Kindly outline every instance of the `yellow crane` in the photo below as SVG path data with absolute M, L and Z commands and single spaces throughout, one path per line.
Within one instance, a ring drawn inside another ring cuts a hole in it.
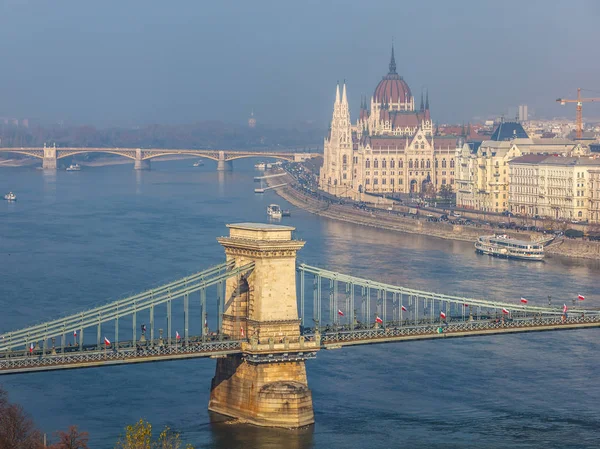
M 582 118 L 582 102 L 593 102 L 600 101 L 600 98 L 581 98 L 581 88 L 577 88 L 577 99 L 572 99 L 558 98 L 556 101 L 563 105 L 567 103 L 576 103 L 576 136 L 578 140 L 582 138 L 583 125 Z

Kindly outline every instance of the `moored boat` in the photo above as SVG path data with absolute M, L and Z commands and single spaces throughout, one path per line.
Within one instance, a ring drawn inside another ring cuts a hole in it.
M 197 167 L 204 166 L 204 162 L 201 160 L 199 160 L 192 165 L 195 167 Z
M 269 217 L 274 218 L 281 218 L 282 216 L 282 211 L 279 205 L 275 204 L 270 204 L 267 208 L 267 213 Z
M 4 199 L 10 202 L 18 200 L 15 194 L 13 192 L 9 192 L 9 193 L 4 195 Z
M 80 168 L 79 164 L 71 164 L 68 168 L 67 166 L 66 171 L 79 171 L 81 170 L 81 166 Z
M 515 239 L 505 235 L 488 235 L 479 237 L 475 244 L 476 252 L 496 257 L 511 259 L 528 260 L 541 261 L 544 257 L 544 252 L 543 243 L 527 241 Z

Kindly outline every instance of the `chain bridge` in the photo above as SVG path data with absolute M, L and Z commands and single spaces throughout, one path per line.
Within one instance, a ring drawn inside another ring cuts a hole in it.
M 226 259 L 224 263 L 153 289 L 111 303 L 0 335 L 0 374 L 17 374 L 54 370 L 206 357 L 217 358 L 216 372 L 211 385 L 210 410 L 260 425 L 288 427 L 300 427 L 314 422 L 312 401 L 305 370 L 305 360 L 315 358 L 319 349 L 334 349 L 355 345 L 496 334 L 600 327 L 600 309 L 570 306 L 551 307 L 446 295 L 378 282 L 303 264 L 296 264 L 296 253 L 305 243 L 292 238 L 293 227 L 251 223 L 228 225 L 231 235 L 217 239 L 225 249 Z
M 0 153 L 17 153 L 41 159 L 43 169 L 57 170 L 57 160 L 78 154 L 93 153 L 102 153 L 119 155 L 133 160 L 135 170 L 150 170 L 150 160 L 157 157 L 175 155 L 191 155 L 213 160 L 217 162 L 217 170 L 222 171 L 232 170 L 234 159 L 259 157 L 280 159 L 295 162 L 300 162 L 318 156 L 318 153 L 291 151 L 255 151 L 221 150 L 181 149 L 157 149 L 123 148 L 104 148 L 100 147 L 92 148 L 83 147 L 79 148 L 48 146 L 42 147 L 0 147 Z

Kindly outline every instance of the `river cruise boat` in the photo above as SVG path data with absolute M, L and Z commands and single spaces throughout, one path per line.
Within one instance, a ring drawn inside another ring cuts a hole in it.
M 544 253 L 543 244 L 536 242 L 527 241 L 514 239 L 505 235 L 491 235 L 487 236 L 480 236 L 475 244 L 476 252 L 502 258 L 513 259 L 541 261 L 544 257 Z
M 204 166 L 204 162 L 201 160 L 199 160 L 192 165 L 195 167 L 197 167 Z
M 16 195 L 12 192 L 8 192 L 10 193 L 4 195 L 4 199 L 10 202 L 11 201 L 16 201 L 17 199 Z
M 254 165 L 255 169 L 260 170 L 265 170 L 266 168 L 266 163 L 262 162 L 261 162 Z
M 81 170 L 81 166 L 80 168 L 79 164 L 71 164 L 68 168 L 67 166 L 66 171 L 79 171 Z
M 282 217 L 282 211 L 279 205 L 275 204 L 270 204 L 267 208 L 267 213 L 269 217 L 279 219 Z

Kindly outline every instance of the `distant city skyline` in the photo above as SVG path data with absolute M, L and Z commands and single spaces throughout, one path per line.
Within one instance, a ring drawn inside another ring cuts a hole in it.
M 574 105 L 556 105 L 556 97 L 575 97 L 577 86 L 599 91 L 595 28 L 600 5 L 592 0 L 543 2 L 536 0 L 524 3 L 513 0 L 492 4 L 470 0 L 449 3 L 441 0 L 416 5 L 383 0 L 370 3 L 308 0 L 299 4 L 261 0 L 226 4 L 183 1 L 172 4 L 142 1 L 89 3 L 67 0 L 57 3 L 9 0 L 0 4 L 0 41 L 4 42 L 2 70 L 0 74 L 0 117 L 32 118 L 44 123 L 64 122 L 100 126 L 130 126 L 154 123 L 176 124 L 210 120 L 244 124 L 252 111 L 260 124 L 287 125 L 309 121 L 327 127 L 336 82 L 346 80 L 352 120 L 358 118 L 361 95 L 372 96 L 372 89 L 386 73 L 393 38 L 399 72 L 419 97 L 421 89 L 428 88 L 435 122 L 457 123 L 496 116 L 524 103 L 540 117 L 575 116 Z M 600 117 L 600 105 L 585 104 L 583 117 Z

